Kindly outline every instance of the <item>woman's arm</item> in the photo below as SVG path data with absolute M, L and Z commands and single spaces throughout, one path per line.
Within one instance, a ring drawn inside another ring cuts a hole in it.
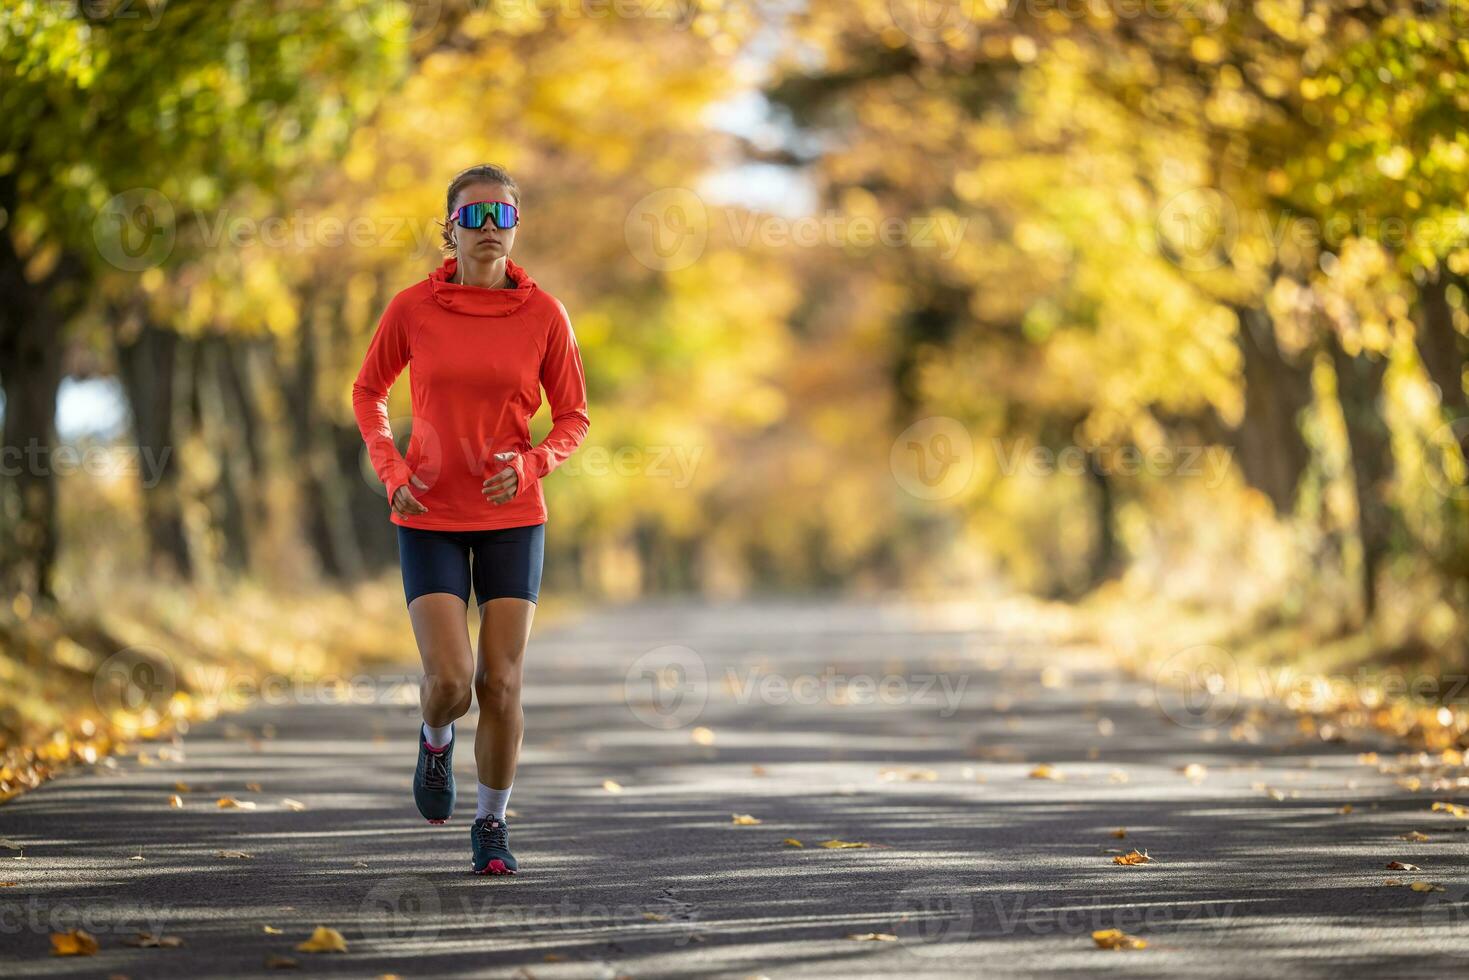
M 558 299 L 540 369 L 540 379 L 552 411 L 553 425 L 545 439 L 532 450 L 511 460 L 518 479 L 517 496 L 532 483 L 548 475 L 577 449 L 589 430 L 585 376 L 578 345 L 566 309 Z

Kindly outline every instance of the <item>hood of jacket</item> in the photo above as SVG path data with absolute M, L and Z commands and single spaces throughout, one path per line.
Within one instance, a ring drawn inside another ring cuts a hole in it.
M 535 281 L 526 270 L 506 256 L 506 273 L 515 288 L 489 288 L 451 282 L 457 269 L 457 259 L 450 255 L 429 277 L 434 298 L 443 309 L 466 315 L 500 317 L 511 315 L 520 309 L 538 288 Z

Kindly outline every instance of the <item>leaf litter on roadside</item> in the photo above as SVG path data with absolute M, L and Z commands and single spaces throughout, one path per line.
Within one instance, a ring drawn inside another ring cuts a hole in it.
M 1146 948 L 1147 941 L 1114 928 L 1094 931 L 1092 935 L 1092 939 L 1098 948 L 1109 950 L 1133 950 Z
M 326 952 L 347 952 L 347 944 L 343 935 L 338 930 L 318 924 L 310 938 L 296 945 L 297 952 L 317 953 Z

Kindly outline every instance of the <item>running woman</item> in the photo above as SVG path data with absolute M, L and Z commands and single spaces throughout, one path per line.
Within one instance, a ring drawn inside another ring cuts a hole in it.
M 425 673 L 413 790 L 418 810 L 431 823 L 446 823 L 455 806 L 454 725 L 478 698 L 480 715 L 474 738 L 478 801 L 471 833 L 472 867 L 477 874 L 514 874 L 519 866 L 509 848 L 506 812 L 525 724 L 520 699 L 523 659 L 539 594 L 547 514 L 541 481 L 581 444 L 589 428 L 583 365 L 566 308 L 509 257 L 520 221 L 518 184 L 499 166 L 481 165 L 459 173 L 448 187 L 443 238 L 448 255 L 437 270 L 392 298 L 376 329 L 353 387 L 353 408 L 374 468 L 386 489 L 397 534 L 406 604 Z M 387 391 L 410 362 L 413 425 L 405 456 L 396 449 L 387 411 Z M 531 447 L 528 422 L 540 405 L 543 386 L 552 412 L 553 426 L 541 444 Z M 469 643 L 466 615 L 471 586 L 480 612 L 477 659 Z

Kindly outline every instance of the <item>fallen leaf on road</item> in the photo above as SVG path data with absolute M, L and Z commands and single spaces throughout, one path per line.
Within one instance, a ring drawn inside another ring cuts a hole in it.
M 651 912 L 642 913 L 644 919 L 657 922 L 663 922 L 667 921 L 667 916 L 659 913 Z
M 75 956 L 79 955 L 90 956 L 94 955 L 98 952 L 99 946 L 96 938 L 84 930 L 75 929 L 65 933 L 52 933 L 50 937 L 52 945 L 52 953 L 56 956 Z
M 1415 872 L 1421 870 L 1418 866 L 1406 863 L 1399 862 L 1395 860 L 1386 864 L 1386 869 L 1391 870 L 1411 871 Z
M 263 926 L 263 933 L 270 935 L 278 935 L 283 934 L 283 930 L 274 927 L 267 924 Z
M 1378 761 L 1378 754 L 1375 752 L 1358 753 L 1357 760 L 1359 764 L 1368 765 L 1377 765 Z
M 609 793 L 620 793 L 623 791 L 623 787 L 618 783 L 609 779 L 603 781 L 602 788 Z
M 235 808 L 247 810 L 252 810 L 256 808 L 256 803 L 250 802 L 240 801 L 232 797 L 222 797 L 217 800 L 217 806 L 222 809 Z
M 864 941 L 873 941 L 894 942 L 898 941 L 896 935 L 880 933 L 865 933 L 861 934 L 850 934 L 846 937 L 851 940 Z
M 1350 804 L 1345 804 L 1341 807 L 1340 807 L 1338 812 L 1345 815 L 1353 813 L 1353 806 Z
M 181 796 L 176 794 L 169 797 L 169 806 L 172 808 L 183 808 L 183 802 Z
M 272 955 L 266 957 L 265 966 L 270 969 L 281 969 L 298 968 L 299 964 L 297 960 L 289 957 L 277 955 Z
M 253 859 L 254 855 L 245 851 L 237 850 L 218 850 L 214 856 L 229 859 Z
M 1117 856 L 1112 859 L 1114 863 L 1120 865 L 1137 865 L 1152 862 L 1153 859 L 1145 852 L 1140 852 L 1134 849 L 1126 854 Z
M 1110 833 L 1112 837 L 1121 839 L 1126 837 L 1126 832 L 1125 828 L 1118 828 Z
M 893 768 L 885 768 L 879 771 L 879 777 L 885 781 L 935 781 L 939 778 L 937 772 L 933 770 L 924 770 Z
M 1387 879 L 1383 882 L 1385 886 L 1394 887 L 1402 886 L 1403 882 L 1398 879 Z
M 1129 781 L 1129 776 L 1125 771 L 1113 769 L 1109 774 L 1109 781 L 1119 783 L 1125 783 Z
M 691 730 L 690 734 L 691 740 L 698 744 L 706 746 L 711 745 L 715 742 L 715 733 L 709 728 L 703 726 L 699 726 Z
M 732 823 L 736 825 L 757 825 L 761 823 L 761 820 L 748 814 L 732 814 Z
M 751 765 L 751 772 L 753 776 L 762 777 L 768 774 L 764 766 L 758 765 Z
M 174 784 L 175 791 L 179 793 L 187 793 L 191 791 L 189 785 L 183 781 L 179 781 Z
M 1064 779 L 1063 774 L 1052 766 L 1048 764 L 1043 763 L 1036 766 L 1029 774 L 1029 778 L 1037 779 L 1058 780 Z
M 307 809 L 305 804 L 293 799 L 287 798 L 281 800 L 282 806 L 289 810 L 297 812 L 303 811 Z
M 1445 890 L 1441 885 L 1431 883 L 1418 881 L 1411 883 L 1410 887 L 1413 891 L 1420 892 L 1441 892 Z
M 17 887 L 19 883 L 12 881 L 0 881 L 0 888 L 4 888 Z
M 257 782 L 253 782 L 245 784 L 245 790 L 253 792 L 262 792 L 261 785 Z
M 1183 776 L 1193 782 L 1197 783 L 1203 781 L 1207 776 L 1207 769 L 1204 765 L 1197 763 L 1190 763 L 1179 770 Z
M 1455 817 L 1464 818 L 1469 818 L 1469 807 L 1449 802 L 1439 801 L 1435 801 L 1432 805 L 1431 810 L 1437 812 L 1446 812 Z
M 1146 948 L 1147 944 L 1146 940 L 1125 933 L 1118 929 L 1107 929 L 1092 932 L 1092 937 L 1097 948 L 1112 950 L 1129 950 Z
M 872 845 L 865 842 L 851 842 L 832 839 L 823 842 L 818 846 L 831 849 L 868 848 Z
M 341 933 L 334 929 L 326 926 L 318 925 L 310 938 L 296 945 L 296 951 L 313 953 L 324 952 L 347 952 L 346 940 Z
M 783 840 L 783 845 L 800 848 L 804 846 L 802 842 L 793 838 L 787 838 Z
M 183 940 L 178 937 L 139 932 L 134 938 L 125 941 L 127 945 L 140 948 L 177 948 L 183 945 Z
M 1415 830 L 1403 835 L 1400 835 L 1400 839 L 1416 842 L 1425 842 L 1431 839 L 1429 835 L 1419 832 Z

